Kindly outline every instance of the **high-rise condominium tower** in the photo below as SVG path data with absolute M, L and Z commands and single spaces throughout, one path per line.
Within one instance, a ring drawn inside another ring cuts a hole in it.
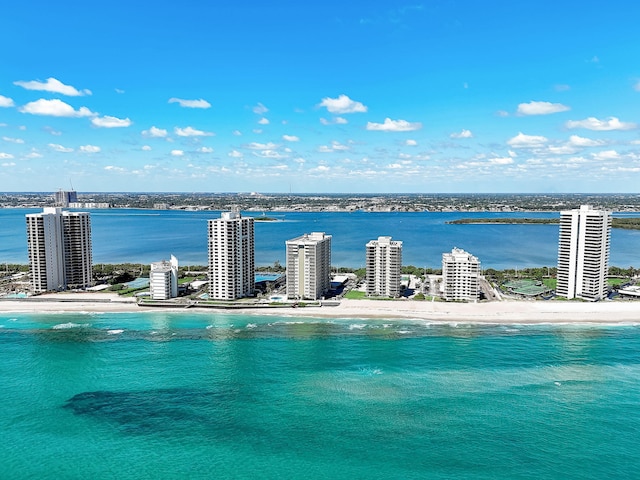
M 366 244 L 366 292 L 368 296 L 379 296 L 396 297 L 400 296 L 401 290 L 402 241 L 393 241 L 391 236 L 381 236 L 376 240 L 372 240 Z
M 232 212 L 223 212 L 220 219 L 208 220 L 209 282 L 209 294 L 211 298 L 230 300 L 253 295 L 255 283 L 254 236 L 254 219 L 250 217 L 242 217 L 238 211 Z
M 611 212 L 593 209 L 586 204 L 577 209 L 561 212 L 560 219 L 558 254 L 556 294 L 568 298 L 581 298 L 594 301 L 604 298 L 607 294 L 607 278 L 609 263 Z
M 34 293 L 39 293 L 54 290 L 85 288 L 92 284 L 92 248 L 90 214 L 83 212 L 66 212 L 59 208 L 44 208 L 43 213 L 26 214 L 28 250 L 29 258 L 31 282 Z
M 453 248 L 451 253 L 443 253 L 442 258 L 443 288 L 443 295 L 445 300 L 450 301 L 477 301 L 479 292 L 479 286 L 478 279 L 480 272 L 480 262 L 478 258 L 459 248 Z
M 331 235 L 326 235 L 322 232 L 314 232 L 286 241 L 286 267 L 287 297 L 291 299 L 302 299 L 317 300 L 330 290 L 331 284 L 330 276 L 331 260 Z
M 170 261 L 164 261 L 151 263 L 150 268 L 150 290 L 151 298 L 155 300 L 163 300 L 178 297 L 178 261 L 176 257 L 172 255 Z

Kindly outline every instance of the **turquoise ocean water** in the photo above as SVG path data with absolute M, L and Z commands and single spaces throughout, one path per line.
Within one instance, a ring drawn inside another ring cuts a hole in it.
M 203 313 L 140 312 L 128 314 L 0 314 L 0 479 L 82 478 L 198 478 L 525 479 L 632 479 L 640 473 L 640 326 L 511 325 L 507 326 L 439 325 L 407 320 L 303 320 L 292 317 L 228 315 Z

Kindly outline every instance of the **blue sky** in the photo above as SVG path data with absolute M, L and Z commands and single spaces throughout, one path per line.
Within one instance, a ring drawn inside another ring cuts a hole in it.
M 374 1 L 271 2 L 237 1 L 115 2 L 14 2 L 4 10 L 0 40 L 0 191 L 52 191 L 72 185 L 79 191 L 330 192 L 636 192 L 640 179 L 640 4 L 626 0 L 569 2 L 459 1 L 388 2 Z

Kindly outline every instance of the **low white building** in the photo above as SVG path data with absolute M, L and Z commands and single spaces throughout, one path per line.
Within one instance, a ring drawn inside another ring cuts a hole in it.
M 453 248 L 451 253 L 444 253 L 442 256 L 442 273 L 443 279 L 442 284 L 443 298 L 448 301 L 477 301 L 479 293 L 479 288 L 480 262 L 478 258 L 463 250 L 458 248 Z
M 156 262 L 151 264 L 150 279 L 150 292 L 152 300 L 163 300 L 178 297 L 178 261 L 176 257 L 172 255 L 170 261 L 166 261 Z

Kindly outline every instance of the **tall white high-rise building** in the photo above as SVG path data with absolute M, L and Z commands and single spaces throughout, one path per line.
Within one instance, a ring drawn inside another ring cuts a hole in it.
M 331 286 L 331 235 L 327 235 L 323 232 L 314 232 L 286 241 L 286 264 L 287 298 L 292 299 L 300 299 L 315 300 L 319 299 L 329 291 Z
M 151 263 L 150 267 L 150 294 L 152 299 L 157 300 L 163 300 L 178 297 L 178 261 L 176 257 L 171 255 L 170 261 L 163 261 Z
M 366 244 L 366 292 L 368 296 L 377 296 L 398 297 L 401 293 L 402 241 L 393 241 L 391 236 L 381 236 L 376 240 L 372 240 Z
M 448 301 L 477 301 L 479 292 L 479 288 L 480 262 L 478 258 L 463 250 L 458 248 L 453 248 L 451 253 L 445 253 L 442 255 L 443 293 L 444 299 Z
M 209 282 L 209 296 L 214 299 L 232 300 L 252 295 L 255 287 L 254 232 L 254 219 L 250 217 L 242 217 L 238 211 L 232 212 L 223 212 L 220 219 L 208 220 Z
M 26 214 L 28 250 L 31 282 L 34 293 L 40 293 L 55 290 L 86 288 L 92 285 L 92 250 L 90 214 L 83 212 L 70 212 L 64 211 L 60 208 L 49 207 L 44 208 L 43 213 Z
M 568 298 L 580 298 L 595 301 L 605 298 L 607 294 L 607 280 L 609 261 L 611 218 L 611 212 L 593 209 L 586 204 L 577 209 L 561 212 L 560 217 L 556 294 Z

